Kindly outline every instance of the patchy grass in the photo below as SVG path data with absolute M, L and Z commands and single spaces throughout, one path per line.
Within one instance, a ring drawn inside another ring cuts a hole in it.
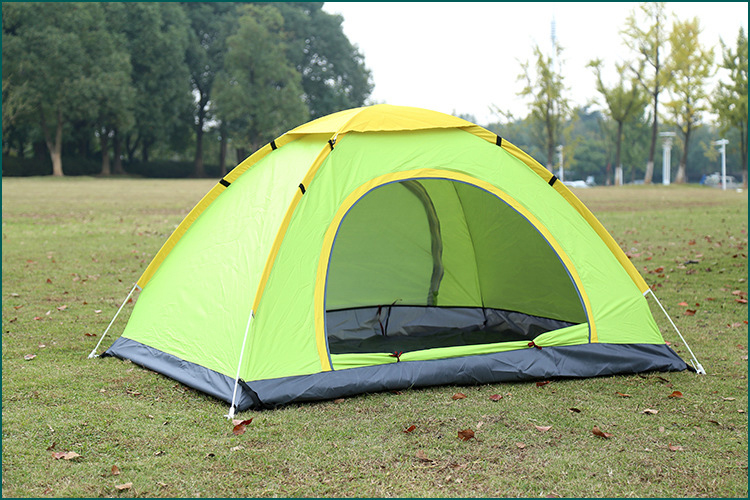
M 238 417 L 254 419 L 238 437 L 224 417 L 228 405 L 122 360 L 86 358 L 134 282 L 178 222 L 215 182 L 202 180 L 3 179 L 2 494 L 7 497 L 230 497 L 251 496 L 430 497 L 545 496 L 588 497 L 747 497 L 747 305 L 736 301 L 747 299 L 747 194 L 692 187 L 661 186 L 580 189 L 575 193 L 593 210 L 647 279 L 708 373 L 705 377 L 690 373 L 648 374 L 580 380 L 436 388 L 364 395 L 339 401 L 291 405 L 275 411 L 245 412 Z M 688 361 L 691 355 L 657 306 L 652 304 L 656 321 L 676 351 Z M 72 460 L 54 459 L 52 453 L 70 450 L 82 455 Z M 132 306 L 126 306 L 112 333 L 119 335 Z M 475 439 L 459 440 L 458 431 L 475 430 Z M 594 425 L 613 436 L 607 439 L 592 434 Z M 465 393 L 465 399 L 452 400 L 455 392 Z

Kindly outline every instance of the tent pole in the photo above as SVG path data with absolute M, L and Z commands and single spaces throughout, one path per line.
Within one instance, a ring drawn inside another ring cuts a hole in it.
M 251 322 L 254 317 L 254 312 L 255 311 L 251 310 L 249 315 L 243 340 L 234 384 L 232 400 L 229 412 L 225 417 L 230 420 L 234 417 L 235 413 L 235 408 L 236 398 L 240 374 L 241 366 L 249 330 L 250 328 Z
M 696 369 L 697 374 L 701 374 L 705 375 L 706 373 L 705 369 L 702 366 L 697 360 L 693 352 L 684 338 L 669 315 L 650 287 L 644 294 L 644 296 L 650 292 L 665 315 L 687 348 L 691 355 Z
M 106 329 L 105 330 L 96 346 L 95 347 L 88 356 L 89 360 L 90 358 L 99 357 L 95 353 L 119 314 L 124 306 L 128 301 L 135 290 L 138 286 L 136 282 L 128 295 L 119 308 Z

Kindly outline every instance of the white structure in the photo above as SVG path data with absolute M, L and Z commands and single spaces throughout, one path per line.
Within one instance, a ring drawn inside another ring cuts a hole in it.
M 563 145 L 557 145 L 556 149 L 559 155 L 559 167 L 558 176 L 557 176 L 559 180 L 564 181 L 563 157 Z
M 662 142 L 663 150 L 663 163 L 662 174 L 663 178 L 662 183 L 664 185 L 669 185 L 671 177 L 671 150 L 673 138 L 676 134 L 673 132 L 662 132 L 658 135 L 663 138 Z
M 726 190 L 726 145 L 728 144 L 728 140 L 724 139 L 720 139 L 712 142 L 712 145 L 716 145 L 720 146 L 721 158 L 722 158 L 721 165 L 721 176 L 722 190 Z

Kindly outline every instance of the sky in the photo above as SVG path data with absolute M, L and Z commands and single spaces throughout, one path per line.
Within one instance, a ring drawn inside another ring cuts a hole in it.
M 569 96 L 575 105 L 589 104 L 596 94 L 594 73 L 586 66 L 591 59 L 600 58 L 604 61 L 605 84 L 612 85 L 618 80 L 614 65 L 634 56 L 624 43 L 620 32 L 628 15 L 640 5 L 633 2 L 325 2 L 324 11 L 343 15 L 343 32 L 364 56 L 366 66 L 371 70 L 374 86 L 370 102 L 420 107 L 451 114 L 472 115 L 480 125 L 504 120 L 489 109 L 494 105 L 518 118 L 526 117 L 528 100 L 517 95 L 524 85 L 517 78 L 522 72 L 521 63 L 531 60 L 533 47 L 537 44 L 546 54 L 551 52 L 551 26 L 554 18 L 557 43 L 563 48 L 561 64 Z M 736 38 L 740 27 L 748 28 L 748 2 L 666 2 L 670 19 L 686 20 L 698 16 L 702 28 L 701 43 L 714 48 L 716 62 L 721 58 L 720 37 L 729 47 L 736 48 Z

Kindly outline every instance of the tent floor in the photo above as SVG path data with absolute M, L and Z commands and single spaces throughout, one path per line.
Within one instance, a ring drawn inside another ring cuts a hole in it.
M 373 306 L 326 312 L 326 326 L 328 345 L 330 354 L 409 352 L 435 348 L 477 345 L 516 341 L 531 341 L 542 333 L 570 326 L 575 323 L 529 315 L 518 312 L 495 309 L 470 307 L 398 306 Z
M 434 348 L 473 345 L 515 341 L 531 340 L 527 337 L 511 330 L 501 332 L 495 331 L 457 331 L 453 330 L 434 333 L 429 335 L 412 336 L 398 335 L 388 336 L 380 335 L 359 339 L 349 339 L 343 340 L 329 338 L 329 349 L 332 354 L 357 353 L 409 352 Z

